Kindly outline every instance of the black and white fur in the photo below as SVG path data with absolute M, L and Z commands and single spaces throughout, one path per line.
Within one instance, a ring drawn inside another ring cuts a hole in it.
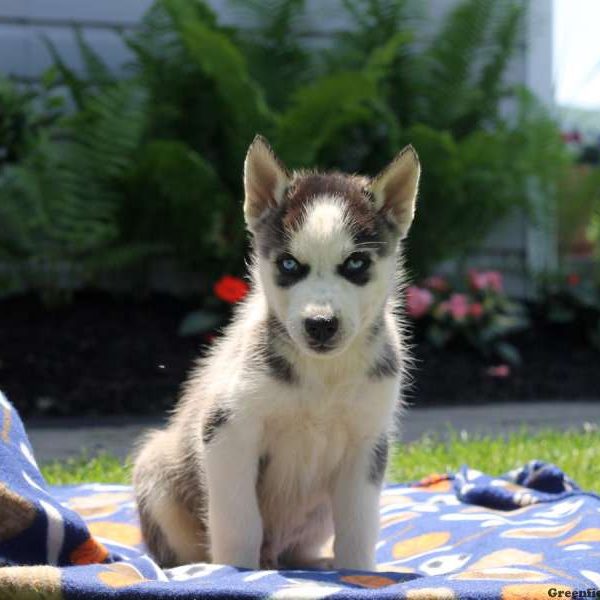
M 246 223 L 253 236 L 252 290 L 223 336 L 191 376 L 167 429 L 149 434 L 136 457 L 134 480 L 144 537 L 152 554 L 165 566 L 206 560 L 249 568 L 305 567 L 325 564 L 327 542 L 333 537 L 333 567 L 373 571 L 379 520 L 379 496 L 388 453 L 388 435 L 398 409 L 406 354 L 396 311 L 400 240 L 406 236 L 414 215 L 420 168 L 415 150 L 409 146 L 375 179 L 337 173 L 287 172 L 263 138 L 257 137 L 249 148 L 244 171 Z

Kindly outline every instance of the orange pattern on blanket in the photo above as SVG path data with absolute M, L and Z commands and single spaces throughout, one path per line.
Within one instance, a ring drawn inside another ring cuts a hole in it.
M 367 588 L 380 588 L 396 584 L 397 582 L 390 578 L 376 575 L 350 575 L 341 577 L 341 581 Z
M 142 541 L 142 536 L 139 528 L 130 524 L 105 521 L 94 521 L 87 524 L 92 536 L 102 537 L 121 544 L 128 545 L 139 545 Z
M 436 493 L 441 492 L 447 492 L 451 490 L 452 484 L 447 475 L 435 473 L 420 480 L 417 485 L 420 491 Z
M 405 495 L 397 494 L 385 494 L 381 496 L 380 506 L 399 505 L 404 506 L 408 505 L 412 505 L 415 501 Z
M 539 581 L 544 581 L 548 576 L 543 572 L 520 568 L 504 567 L 494 567 L 485 569 L 464 571 L 450 577 L 450 579 L 457 580 L 496 580 L 500 581 L 504 580 Z
M 502 588 L 502 600 L 531 600 L 535 598 L 548 598 L 548 591 L 550 588 L 565 592 L 568 591 L 573 591 L 571 587 L 558 584 L 515 584 L 513 585 L 509 585 Z M 564 593 L 560 596 L 565 597 Z
M 600 528 L 589 528 L 587 529 L 583 529 L 567 539 L 562 541 L 557 545 L 561 546 L 568 545 L 576 543 L 595 542 L 600 542 Z
M 505 549 L 493 552 L 483 557 L 471 565 L 469 570 L 477 570 L 496 567 L 523 565 L 534 565 L 542 562 L 544 558 L 543 553 L 533 553 L 521 550 L 517 548 L 507 548 Z
M 104 562 L 108 558 L 109 552 L 102 544 L 93 538 L 89 538 L 74 550 L 70 553 L 70 560 L 73 565 L 84 565 Z
M 415 512 L 407 511 L 405 512 L 399 513 L 385 516 L 381 518 L 381 522 L 380 524 L 381 528 L 389 527 L 394 524 L 414 519 L 423 516 L 420 514 Z
M 395 544 L 393 548 L 393 555 L 395 559 L 402 559 L 421 554 L 443 546 L 451 537 L 449 532 L 444 531 L 434 532 L 421 535 L 404 540 Z
M 580 519 L 578 518 L 570 521 L 563 525 L 549 526 L 536 526 L 517 528 L 508 530 L 502 533 L 501 536 L 507 538 L 525 539 L 548 538 L 553 538 L 562 536 L 574 528 L 579 523 Z
M 119 588 L 128 586 L 147 581 L 143 575 L 134 567 L 126 563 L 120 562 L 109 565 L 106 570 L 98 574 L 98 578 L 106 585 L 113 588 Z
M 111 493 L 100 493 L 87 496 L 76 496 L 70 499 L 67 504 L 69 507 L 85 518 L 104 517 L 115 513 L 124 502 L 133 502 L 133 494 L 129 492 L 115 492 Z

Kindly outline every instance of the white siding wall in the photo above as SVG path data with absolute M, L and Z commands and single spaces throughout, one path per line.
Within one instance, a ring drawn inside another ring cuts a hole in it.
M 91 0 L 0 0 L 0 71 L 27 79 L 36 78 L 51 65 L 51 60 L 42 38 L 46 36 L 53 42 L 61 54 L 76 69 L 79 65 L 79 58 L 72 27 L 82 27 L 87 40 L 103 57 L 111 67 L 118 68 L 126 57 L 126 50 L 116 31 L 133 27 L 150 4 L 151 0 L 102 0 L 98 2 Z

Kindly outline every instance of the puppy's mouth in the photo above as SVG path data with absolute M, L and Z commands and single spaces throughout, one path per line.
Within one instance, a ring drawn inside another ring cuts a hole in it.
M 331 352 L 338 348 L 338 343 L 319 343 L 309 339 L 307 342 L 308 347 L 314 352 L 321 354 L 326 354 Z
M 348 338 L 343 335 L 337 335 L 335 338 L 324 342 L 317 341 L 305 336 L 302 345 L 304 352 L 314 357 L 322 357 L 324 359 L 337 356 L 344 352 L 347 347 Z

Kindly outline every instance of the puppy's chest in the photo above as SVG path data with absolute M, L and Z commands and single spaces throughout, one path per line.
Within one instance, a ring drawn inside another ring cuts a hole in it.
M 270 407 L 263 406 L 262 414 L 263 424 L 262 455 L 268 457 L 269 476 L 285 480 L 291 484 L 294 479 L 301 488 L 326 485 L 344 458 L 365 439 L 375 439 L 385 425 L 385 412 L 381 398 L 376 398 L 374 393 L 369 397 L 367 390 L 349 387 L 313 389 L 307 388 L 291 391 L 283 397 L 273 399 Z
M 265 420 L 263 432 L 262 449 L 263 461 L 266 465 L 266 483 L 294 496 L 305 496 L 316 492 L 326 487 L 349 448 L 353 435 L 347 424 L 336 415 L 328 411 L 315 411 L 299 409 L 272 415 Z

